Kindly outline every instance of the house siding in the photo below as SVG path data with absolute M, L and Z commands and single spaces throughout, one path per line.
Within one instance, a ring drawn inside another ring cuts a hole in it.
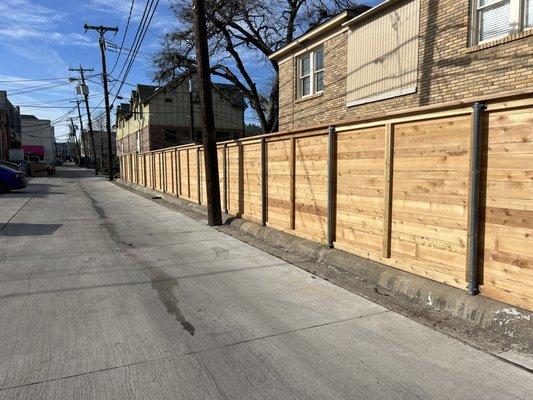
M 141 132 L 142 141 L 141 152 L 151 151 L 191 142 L 190 133 L 190 112 L 189 93 L 186 85 L 182 84 L 176 88 L 160 90 L 144 103 L 136 97 L 132 102 L 131 109 L 134 114 L 125 118 L 121 115 L 117 115 L 117 139 L 118 149 L 122 148 L 124 153 L 136 153 L 136 132 Z M 216 91 L 213 91 L 213 101 L 216 131 L 220 136 L 229 137 L 241 136 L 244 131 L 244 108 L 234 105 Z M 194 114 L 194 125 L 195 131 L 201 131 L 200 121 L 201 119 L 200 106 L 196 101 L 193 106 Z M 176 134 L 174 142 L 165 140 L 165 130 L 174 130 Z M 139 111 L 142 106 L 142 117 Z M 172 99 L 168 103 L 166 99 Z
M 287 59 L 279 63 L 280 77 L 280 130 L 287 130 L 311 125 L 326 124 L 345 119 L 376 116 L 385 112 L 441 103 L 471 97 L 502 93 L 519 89 L 531 88 L 533 84 L 533 36 L 531 32 L 515 35 L 514 40 L 507 38 L 483 46 L 469 47 L 469 1 L 443 0 L 438 2 L 429 0 L 420 0 L 420 16 L 417 89 L 416 93 L 350 107 L 347 107 L 347 84 L 348 32 L 344 31 L 324 42 L 325 72 L 324 71 L 325 87 L 322 95 L 301 101 L 296 100 L 294 87 L 295 77 L 294 58 Z

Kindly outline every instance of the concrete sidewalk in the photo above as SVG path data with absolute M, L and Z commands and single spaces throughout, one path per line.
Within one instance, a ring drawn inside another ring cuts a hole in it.
M 47 399 L 325 399 L 527 399 L 533 390 L 533 378 L 528 372 L 450 338 L 332 284 L 186 216 L 124 190 L 85 170 L 59 167 L 58 177 L 34 179 L 27 191 L 0 196 L 0 336 L 0 398 Z

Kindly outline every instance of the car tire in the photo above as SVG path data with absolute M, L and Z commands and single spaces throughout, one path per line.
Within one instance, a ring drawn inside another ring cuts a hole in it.
M 0 183 L 0 194 L 7 193 L 8 191 L 8 190 L 6 186 L 6 185 L 1 182 Z

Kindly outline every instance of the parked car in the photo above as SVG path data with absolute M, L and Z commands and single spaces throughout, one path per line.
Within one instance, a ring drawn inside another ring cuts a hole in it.
M 1 160 L 0 161 L 0 165 L 7 167 L 19 172 L 22 172 L 22 170 L 21 166 L 15 163 L 7 161 Z
M 31 176 L 31 162 L 27 160 L 23 160 L 17 162 L 20 167 L 22 172 L 27 176 Z
M 6 165 L 0 165 L 0 193 L 5 193 L 14 190 L 22 189 L 27 186 L 26 180 L 24 174 L 21 172 L 5 166 Z
M 38 157 L 34 156 L 25 156 L 25 161 L 30 163 L 30 175 L 35 176 L 40 174 L 45 173 L 49 176 L 55 174 L 55 168 L 50 161 L 41 161 Z
M 48 160 L 43 160 L 42 163 L 47 166 L 46 171 L 48 176 L 55 175 L 56 171 L 55 165 L 54 161 Z

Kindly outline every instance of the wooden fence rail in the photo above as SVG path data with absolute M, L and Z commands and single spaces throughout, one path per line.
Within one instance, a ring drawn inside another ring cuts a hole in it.
M 462 289 L 467 286 L 467 246 L 472 117 L 471 104 L 458 103 L 453 106 L 385 116 L 381 119 L 365 120 L 291 132 L 271 134 L 219 143 L 218 156 L 223 211 L 292 234 L 333 247 Z M 479 240 L 478 249 L 482 294 L 533 311 L 533 98 L 526 96 L 516 96 L 503 99 L 492 99 L 483 115 L 482 133 Z M 125 180 L 201 204 L 206 204 L 205 178 L 202 148 L 193 144 L 139 154 L 125 154 L 120 157 L 121 176 Z

